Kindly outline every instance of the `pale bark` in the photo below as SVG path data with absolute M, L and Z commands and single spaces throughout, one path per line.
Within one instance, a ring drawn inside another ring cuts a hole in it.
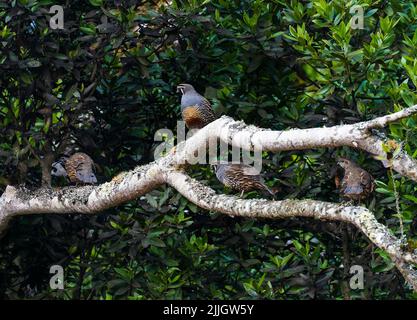
M 278 151 L 347 146 L 363 150 L 381 159 L 387 158 L 382 146 L 384 141 L 373 133 L 372 129 L 381 128 L 392 122 L 417 113 L 417 105 L 396 113 L 361 123 L 309 129 L 294 129 L 282 131 L 274 131 L 255 127 L 225 116 L 206 126 L 165 156 L 151 163 L 118 175 L 110 181 L 97 186 L 67 187 L 58 189 L 44 188 L 33 190 L 18 187 L 8 186 L 0 199 L 0 231 L 6 227 L 9 220 L 16 215 L 53 213 L 62 214 L 74 212 L 88 214 L 92 214 L 136 198 L 165 183 L 170 185 L 191 202 L 204 209 L 216 211 L 233 216 L 242 216 L 255 219 L 260 218 L 279 219 L 297 216 L 325 220 L 349 222 L 358 228 L 377 246 L 387 252 L 410 285 L 417 291 L 416 252 L 408 252 L 401 244 L 400 240 L 390 233 L 389 229 L 377 221 L 373 213 L 364 207 L 351 206 L 312 200 L 294 200 L 270 201 L 263 199 L 244 200 L 237 197 L 218 194 L 210 188 L 190 177 L 184 172 L 185 164 L 195 159 L 195 153 L 205 148 L 210 140 L 218 138 L 229 145 L 252 151 L 255 146 L 265 151 Z M 392 161 L 393 170 L 417 182 L 417 162 L 402 150 Z

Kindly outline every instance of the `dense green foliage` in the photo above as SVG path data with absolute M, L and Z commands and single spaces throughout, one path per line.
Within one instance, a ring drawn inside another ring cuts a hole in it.
M 417 103 L 417 7 L 410 1 L 337 0 L 285 1 L 196 0 L 164 2 L 91 0 L 87 1 L 12 0 L 0 2 L 0 193 L 9 184 L 25 184 L 29 187 L 39 187 L 52 161 L 66 150 L 76 148 L 91 155 L 99 167 L 99 182 L 107 181 L 119 172 L 153 160 L 154 134 L 159 127 L 175 130 L 179 114 L 179 96 L 175 91 L 177 83 L 190 82 L 211 100 L 216 112 L 272 129 L 303 128 L 356 122 L 392 112 Z M 272 299 L 415 298 L 385 253 L 371 245 L 363 235 L 349 225 L 301 219 L 282 221 L 259 221 L 227 217 L 197 208 L 168 187 L 162 187 L 135 201 L 95 216 L 71 215 L 26 216 L 15 219 L 0 243 L 0 298 L 158 299 L 176 298 L 268 298 Z M 329 176 L 338 154 L 353 158 L 377 178 L 377 191 L 367 205 L 396 235 L 400 237 L 400 217 L 404 222 L 404 232 L 410 245 L 417 241 L 415 184 L 390 172 L 367 154 L 347 148 L 265 154 L 264 172 L 268 186 L 281 188 L 278 198 L 310 198 L 338 202 L 339 197 Z M 385 133 L 415 158 L 417 152 L 415 117 L 389 126 Z M 365 290 L 348 290 L 349 265 L 360 264 L 367 272 Z M 65 269 L 65 290 L 49 290 L 49 266 L 60 263 Z M 58 2 L 64 4 L 65 30 L 49 29 L 49 7 Z M 225 193 L 208 166 L 194 166 L 191 171 L 194 177 Z M 364 29 L 351 29 L 349 8 L 359 3 L 365 10 Z M 401 217 L 395 211 L 394 182 L 399 195 Z M 63 185 L 65 181 L 53 180 L 53 186 Z

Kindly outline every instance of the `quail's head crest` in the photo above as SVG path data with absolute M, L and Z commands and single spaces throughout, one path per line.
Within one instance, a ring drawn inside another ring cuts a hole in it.
M 177 92 L 181 92 L 183 94 L 188 93 L 186 92 L 194 91 L 194 87 L 192 85 L 188 84 L 179 84 L 177 87 Z

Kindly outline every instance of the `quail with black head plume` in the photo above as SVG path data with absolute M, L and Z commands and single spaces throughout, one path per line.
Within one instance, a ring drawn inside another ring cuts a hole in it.
M 215 114 L 209 101 L 204 97 L 197 92 L 192 85 L 188 84 L 181 84 L 177 86 L 177 91 L 182 93 L 181 103 L 181 107 L 182 117 L 186 124 L 189 129 L 198 129 L 202 128 L 208 124 L 216 119 Z
M 78 184 L 93 184 L 97 183 L 97 179 L 94 173 L 94 163 L 92 159 L 85 153 L 78 152 L 69 157 L 65 156 L 61 158 L 56 162 L 53 163 L 51 173 L 54 176 L 63 176 L 68 177 L 71 183 Z

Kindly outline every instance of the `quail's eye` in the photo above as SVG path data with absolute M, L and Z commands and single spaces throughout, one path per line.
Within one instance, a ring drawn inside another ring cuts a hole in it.
M 52 166 L 52 171 L 54 174 L 57 170 L 57 168 L 53 167 Z

